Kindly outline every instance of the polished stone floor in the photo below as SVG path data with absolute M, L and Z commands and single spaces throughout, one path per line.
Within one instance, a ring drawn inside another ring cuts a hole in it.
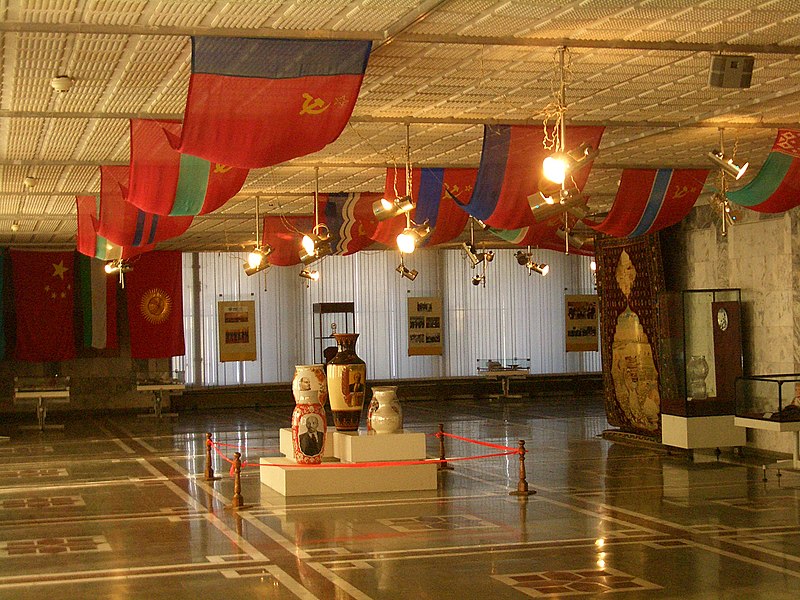
M 30 431 L 19 426 L 35 423 L 34 414 L 0 419 L 0 434 L 11 437 L 0 445 L 0 600 L 60 599 L 342 599 L 457 599 L 591 598 L 614 592 L 615 598 L 732 599 L 797 599 L 800 593 L 800 473 L 768 468 L 764 480 L 763 457 L 703 454 L 668 454 L 660 447 L 601 438 L 607 427 L 600 398 L 561 395 L 535 398 L 404 403 L 407 430 L 434 434 L 440 421 L 451 434 L 508 446 L 527 440 L 527 481 L 536 494 L 523 501 L 508 494 L 520 481 L 517 456 L 453 462 L 454 470 L 440 472 L 437 491 L 285 498 L 261 484 L 257 467 L 242 470 L 243 510 L 230 509 L 234 485 L 226 463 L 217 455 L 213 466 L 222 479 L 207 483 L 203 477 L 205 432 L 210 431 L 229 457 L 237 446 L 249 460 L 278 454 L 278 430 L 289 425 L 292 406 L 187 413 L 159 419 L 134 415 L 48 415 L 49 424 L 65 424 L 64 430 Z M 482 455 L 494 450 L 448 439 L 448 457 Z M 430 436 L 427 454 L 438 457 L 438 439 Z

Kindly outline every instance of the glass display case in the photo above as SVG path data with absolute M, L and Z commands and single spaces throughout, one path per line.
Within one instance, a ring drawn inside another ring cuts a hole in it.
M 337 333 L 354 333 L 354 302 L 329 302 L 325 303 L 313 303 L 313 364 L 326 364 L 336 354 L 337 346 L 332 334 L 333 330 L 331 326 L 335 324 Z
M 777 422 L 800 422 L 800 374 L 777 374 L 775 375 L 762 375 L 744 376 L 737 379 L 736 384 L 736 398 L 735 413 L 737 417 Z

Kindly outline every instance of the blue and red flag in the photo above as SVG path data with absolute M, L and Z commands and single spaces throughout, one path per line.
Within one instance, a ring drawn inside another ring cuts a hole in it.
M 338 138 L 349 119 L 359 93 L 371 46 L 368 41 L 201 37 L 192 37 L 192 70 L 179 149 L 181 153 L 204 158 L 215 163 L 245 168 L 266 167 L 318 151 Z
M 681 221 L 690 211 L 702 191 L 709 169 L 625 169 L 612 207 L 607 217 L 601 222 L 596 224 L 586 221 L 589 226 L 598 231 L 617 238 L 630 238 L 658 231 Z
M 96 196 L 77 196 L 76 200 L 78 225 L 77 230 L 77 251 L 84 255 L 105 261 L 128 258 L 153 249 L 154 245 L 148 245 L 137 248 L 125 248 L 108 240 L 97 234 L 99 223 L 97 218 L 98 210 L 98 200 Z
M 180 143 L 182 123 L 171 121 L 132 119 L 130 123 L 130 177 L 127 200 L 143 211 L 159 215 L 190 216 L 209 213 L 220 207 L 239 191 L 247 178 L 249 170 L 211 162 L 205 159 L 179 152 L 172 146 Z
M 542 172 L 542 161 L 554 151 L 544 148 L 544 129 L 540 126 L 485 125 L 482 153 L 473 199 L 464 207 L 468 213 L 491 227 L 511 230 L 530 226 L 535 222 L 532 218 L 528 197 L 538 193 Z M 597 150 L 604 131 L 604 127 L 575 126 L 566 128 L 565 150 L 569 152 L 585 142 Z M 589 176 L 590 164 L 575 172 L 567 181 L 567 187 L 582 190 Z
M 193 217 L 182 217 L 160 216 L 142 210 L 126 201 L 127 186 L 129 179 L 129 166 L 101 166 L 101 185 L 100 204 L 97 234 L 113 243 L 124 247 L 137 248 L 157 243 L 180 235 L 186 231 L 191 224 Z
M 324 222 L 329 229 L 333 253 L 339 255 L 349 255 L 366 248 L 374 242 L 371 237 L 377 226 L 373 218 L 372 205 L 383 196 L 379 193 L 333 193 L 319 195 L 323 205 Z
M 749 184 L 738 190 L 726 192 L 728 199 L 733 202 L 759 212 L 770 213 L 783 212 L 800 205 L 800 130 L 779 129 L 771 151 L 758 174 Z
M 410 214 L 414 222 L 420 224 L 427 220 L 432 229 L 431 234 L 422 242 L 426 247 L 445 243 L 459 236 L 465 227 L 469 217 L 463 206 L 470 202 L 477 175 L 477 169 L 441 168 L 414 168 L 412 172 L 412 196 L 417 204 Z M 406 227 L 406 217 L 402 215 L 379 223 L 373 237 L 375 241 L 388 246 L 394 246 L 397 235 Z M 390 199 L 406 195 L 406 169 L 387 169 L 384 197 Z

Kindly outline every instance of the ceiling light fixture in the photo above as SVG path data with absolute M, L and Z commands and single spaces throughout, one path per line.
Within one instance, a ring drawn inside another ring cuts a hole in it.
M 412 281 L 414 281 L 418 275 L 418 271 L 414 269 L 407 268 L 401 260 L 401 264 L 396 267 L 396 271 L 400 274 L 402 278 L 406 278 Z
M 121 287 L 124 288 L 124 274 L 133 270 L 132 265 L 123 259 L 116 259 L 106 263 L 104 266 L 105 273 L 110 275 L 119 273 L 119 282 Z
M 518 264 L 525 267 L 528 271 L 529 276 L 534 272 L 544 276 L 548 275 L 550 268 L 546 263 L 538 263 L 533 260 L 530 247 L 528 247 L 526 251 L 518 250 L 515 254 L 515 258 Z
M 308 265 L 320 259 L 333 253 L 330 238 L 330 232 L 326 224 L 319 222 L 319 167 L 315 167 L 314 217 L 315 224 L 313 228 L 312 233 L 304 235 L 301 242 L 302 247 L 299 254 L 300 259 L 303 264 Z
M 261 246 L 259 238 L 259 230 L 261 225 L 260 220 L 259 209 L 260 197 L 256 195 L 256 205 L 255 209 L 256 221 L 256 240 L 254 249 L 248 255 L 247 261 L 243 266 L 246 275 L 251 276 L 266 269 L 271 266 L 267 259 L 273 248 L 267 244 Z
M 66 75 L 58 75 L 60 76 L 53 77 L 50 82 L 52 89 L 59 93 L 64 93 L 70 90 L 74 83 L 74 79 Z
M 415 207 L 412 194 L 413 182 L 412 175 L 410 151 L 410 123 L 406 122 L 406 153 L 405 174 L 406 178 L 405 187 L 406 196 L 402 197 L 404 208 L 408 208 L 403 211 L 406 218 L 406 228 L 397 236 L 396 241 L 399 251 L 404 254 L 408 254 L 413 253 L 422 240 L 430 234 L 431 230 L 430 226 L 427 220 L 422 224 L 418 224 L 413 221 L 410 214 L 411 209 Z
M 307 268 L 303 268 L 299 274 L 300 277 L 312 281 L 318 281 L 320 278 L 320 273 L 316 270 L 310 270 Z
M 396 216 L 409 212 L 414 206 L 411 195 L 401 197 L 390 200 L 383 198 L 374 202 L 372 208 L 374 217 L 379 221 L 384 221 Z
M 463 242 L 461 246 L 463 250 L 470 262 L 473 269 L 477 267 L 479 264 L 492 261 L 494 257 L 494 251 L 478 251 L 474 238 L 474 219 L 470 218 L 470 243 Z
M 728 158 L 724 151 L 724 128 L 719 128 L 719 150 L 714 150 L 706 154 L 710 161 L 719 167 L 719 189 L 712 197 L 710 204 L 720 212 L 721 220 L 721 236 L 727 236 L 728 226 L 733 225 L 736 219 L 736 212 L 732 210 L 731 204 L 727 196 L 727 184 L 726 175 L 731 175 L 736 181 L 743 175 L 750 163 L 746 161 L 741 167 L 734 163 L 734 158 L 736 154 L 736 144 L 735 142 L 732 156 Z
M 746 162 L 740 166 L 735 163 L 733 158 L 726 156 L 722 150 L 716 150 L 716 149 L 707 153 L 707 158 L 725 173 L 731 176 L 736 180 L 740 179 L 744 174 L 749 166 L 749 162 Z
M 10 228 L 12 232 L 16 232 L 19 231 L 20 227 L 20 226 L 19 222 L 15 220 L 16 221 L 13 221 L 10 227 Z
M 32 176 L 28 176 L 23 179 L 23 184 L 26 190 L 31 190 L 35 187 L 38 182 L 37 178 Z

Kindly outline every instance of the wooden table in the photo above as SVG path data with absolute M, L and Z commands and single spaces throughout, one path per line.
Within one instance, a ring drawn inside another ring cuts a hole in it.
M 155 417 L 160 419 L 163 416 L 177 416 L 177 413 L 162 413 L 162 397 L 164 392 L 170 392 L 181 391 L 185 389 L 185 384 L 176 381 L 166 382 L 144 381 L 142 382 L 137 382 L 136 387 L 137 391 L 142 392 L 151 392 L 153 396 L 154 412 L 137 416 L 142 417 Z
M 26 405 L 35 404 L 38 426 L 23 426 L 23 428 L 37 428 L 41 431 L 48 429 L 64 429 L 64 424 L 48 425 L 45 424 L 48 406 L 52 404 L 65 404 L 69 403 L 69 386 L 54 388 L 38 388 L 33 386 L 31 387 L 15 387 L 13 400 L 15 405 Z

